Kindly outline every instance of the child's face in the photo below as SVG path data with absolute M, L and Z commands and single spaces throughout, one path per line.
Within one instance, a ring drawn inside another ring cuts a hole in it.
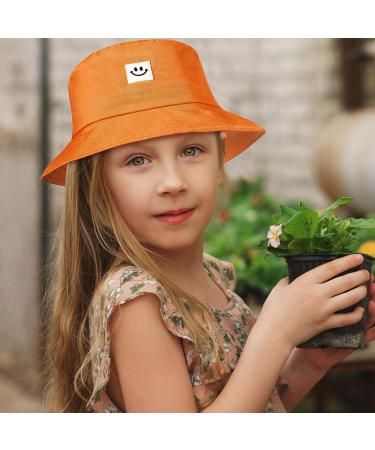
M 166 250 L 179 250 L 190 246 L 202 237 L 205 229 L 211 220 L 216 208 L 218 192 L 218 184 L 222 179 L 219 169 L 218 146 L 215 133 L 187 133 L 155 138 L 124 145 L 105 151 L 103 155 L 104 175 L 122 216 L 130 228 L 141 242 L 150 244 L 154 247 Z M 194 207 L 195 211 L 189 219 L 179 224 L 172 224 L 160 221 L 154 216 L 168 210 Z

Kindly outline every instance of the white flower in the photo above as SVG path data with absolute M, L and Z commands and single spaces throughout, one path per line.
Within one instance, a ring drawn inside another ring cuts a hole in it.
M 279 246 L 280 245 L 280 241 L 279 236 L 281 235 L 282 231 L 282 224 L 281 224 L 277 226 L 273 225 L 271 225 L 267 235 L 268 241 L 268 246 L 270 245 L 275 248 Z

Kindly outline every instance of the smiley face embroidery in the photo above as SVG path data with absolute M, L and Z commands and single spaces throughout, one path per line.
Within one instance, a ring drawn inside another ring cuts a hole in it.
M 149 80 L 154 80 L 150 61 L 141 61 L 139 62 L 129 64 L 125 64 L 125 70 L 128 83 L 132 83 Z
M 139 68 L 137 67 L 136 66 L 133 70 L 135 71 L 130 71 L 131 74 L 135 76 L 141 76 L 145 75 L 148 70 L 149 69 L 144 69 L 144 71 L 142 66 L 139 66 Z M 142 73 L 134 73 L 138 71 L 139 69 L 139 72 L 144 72 Z

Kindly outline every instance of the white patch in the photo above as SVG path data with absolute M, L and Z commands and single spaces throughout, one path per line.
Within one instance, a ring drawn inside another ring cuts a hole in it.
M 150 61 L 142 61 L 138 62 L 129 64 L 125 64 L 125 68 L 128 84 L 132 83 L 149 80 L 154 80 Z

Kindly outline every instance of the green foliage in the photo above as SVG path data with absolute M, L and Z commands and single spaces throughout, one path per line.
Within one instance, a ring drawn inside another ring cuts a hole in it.
M 310 208 L 300 201 L 298 209 L 291 208 L 286 205 L 280 205 L 281 213 L 271 216 L 275 226 L 281 225 L 281 233 L 278 237 L 279 241 L 275 240 L 275 247 L 272 246 L 270 240 L 266 237 L 256 246 L 265 250 L 267 254 L 272 254 L 278 256 L 283 256 L 293 254 L 320 254 L 335 253 L 335 254 L 352 252 L 353 248 L 357 248 L 360 242 L 358 234 L 359 230 L 375 231 L 375 218 L 370 218 L 366 219 L 362 218 L 358 219 L 352 218 L 336 218 L 333 213 L 335 209 L 351 201 L 351 197 L 341 197 L 320 214 Z

